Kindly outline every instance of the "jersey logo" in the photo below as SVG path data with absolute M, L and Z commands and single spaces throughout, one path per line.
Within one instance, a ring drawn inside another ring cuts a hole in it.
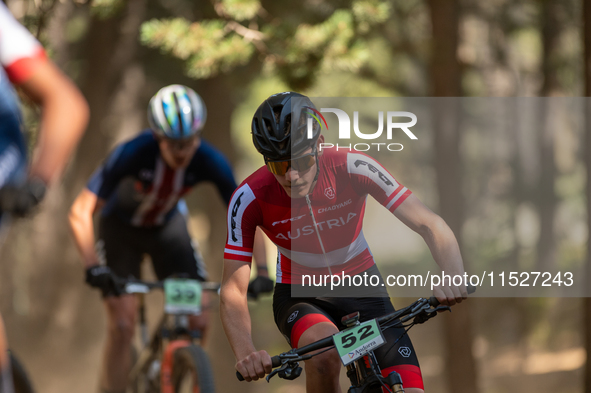
M 410 357 L 410 356 L 412 352 L 410 348 L 405 346 L 398 348 L 398 351 L 402 356 L 406 358 Z
M 356 166 L 354 167 L 359 167 L 361 165 L 366 165 L 371 172 L 376 173 L 377 173 L 379 177 L 385 184 L 389 186 L 393 186 L 394 184 L 380 171 L 374 166 L 365 161 L 361 160 L 356 160 L 354 164 Z
M 289 317 L 287 321 L 287 323 L 290 323 L 294 321 L 297 316 L 299 312 L 299 310 L 297 310 L 293 312 Z
M 338 204 L 323 208 L 318 209 L 318 214 L 322 213 L 336 210 L 349 205 L 352 203 L 352 199 L 350 199 L 346 201 Z
M 291 240 L 297 239 L 301 236 L 305 236 L 310 235 L 315 233 L 313 225 L 307 225 L 301 228 L 291 228 L 292 230 L 288 231 L 287 234 L 280 233 L 275 236 L 276 239 Z M 323 231 L 326 227 L 329 230 L 335 227 L 339 227 L 344 226 L 350 222 L 358 214 L 350 212 L 347 216 L 346 220 L 342 217 L 327 220 L 318 222 L 317 226 L 320 231 Z
M 241 204 L 241 199 L 244 194 L 244 192 L 242 192 L 238 197 L 235 202 L 232 209 L 231 223 L 232 233 L 232 240 L 235 242 L 239 241 L 238 240 L 235 233 L 236 225 L 236 223 L 235 218 L 238 212 L 238 210 Z
M 142 169 L 139 173 L 139 178 L 146 181 L 150 181 L 153 180 L 154 176 L 154 172 L 148 169 Z
M 292 222 L 300 219 L 304 217 L 306 215 L 301 215 L 301 216 L 289 218 L 284 220 L 278 221 L 272 223 L 272 226 L 274 226 L 278 224 L 283 224 L 287 223 L 291 221 Z
M 329 187 L 324 190 L 324 194 L 326 197 L 330 199 L 334 199 L 335 197 L 335 192 L 333 188 L 331 187 Z
M 104 240 L 100 239 L 96 242 L 95 247 L 95 251 L 99 261 L 100 266 L 101 265 L 106 265 L 106 254 Z

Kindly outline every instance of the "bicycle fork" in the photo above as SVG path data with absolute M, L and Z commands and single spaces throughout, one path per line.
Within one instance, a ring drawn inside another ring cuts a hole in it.
M 388 387 L 392 393 L 405 393 L 400 375 L 396 371 L 392 371 L 388 376 L 383 377 L 374 355 L 371 353 L 364 356 L 353 364 L 347 365 L 347 376 L 353 384 L 348 391 L 348 393 L 363 393 L 367 392 L 367 387 L 371 386 L 378 387 L 382 391 L 386 391 L 381 387 L 384 385 Z
M 139 303 L 138 310 L 139 323 L 140 343 L 140 349 L 139 354 L 134 348 L 130 348 L 133 354 L 133 364 L 130 370 L 128 378 L 130 382 L 135 384 L 135 391 L 142 393 L 150 391 L 150 379 L 146 370 L 154 359 L 152 349 L 154 343 L 149 342 L 145 308 L 145 298 L 144 294 L 138 294 Z
M 386 384 L 387 384 L 392 387 L 392 392 L 395 393 L 404 393 L 404 391 L 402 383 L 400 376 L 397 372 L 393 371 L 386 378 Z
M 142 293 L 139 297 L 139 319 L 140 329 L 141 343 L 142 347 L 146 347 L 148 344 L 148 333 L 146 316 L 145 307 L 145 297 Z

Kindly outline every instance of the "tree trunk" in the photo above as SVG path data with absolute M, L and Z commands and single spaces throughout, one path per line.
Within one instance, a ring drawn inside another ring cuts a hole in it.
M 235 105 L 233 94 L 228 82 L 228 76 L 222 75 L 215 78 L 200 82 L 197 90 L 206 104 L 208 115 L 203 137 L 226 155 L 231 162 L 235 162 L 235 151 L 231 141 L 231 118 Z M 201 186 L 196 190 L 199 197 L 189 199 L 190 211 L 198 210 L 205 213 L 210 227 L 210 232 L 208 244 L 204 246 L 204 257 L 207 263 L 210 279 L 218 282 L 221 278 L 224 246 L 226 235 L 226 215 L 227 207 L 214 187 L 207 187 L 204 191 Z M 208 352 L 216 355 L 210 357 L 215 373 L 216 387 L 218 391 L 237 391 L 248 392 L 253 391 L 251 387 L 243 385 L 235 379 L 227 378 L 233 374 L 235 359 L 221 325 L 219 318 L 212 318 L 208 343 Z
M 547 271 L 553 267 L 556 253 L 556 242 L 554 236 L 554 224 L 557 198 L 554 189 L 554 183 L 556 171 L 554 156 L 556 118 L 553 107 L 547 99 L 541 99 L 540 106 L 540 117 L 541 122 L 538 127 L 540 134 L 539 142 L 540 164 L 540 171 L 538 179 L 538 186 L 536 192 L 533 196 L 538 208 L 540 220 L 540 235 L 537 249 L 538 257 L 538 271 Z M 560 14 L 560 2 L 556 0 L 541 0 L 541 13 L 542 17 L 541 26 L 543 51 L 542 56 L 542 69 L 544 81 L 540 93 L 541 97 L 555 96 L 559 93 L 560 87 L 556 62 L 560 43 L 561 22 L 559 18 Z
M 126 86 L 126 77 L 135 70 L 137 66 L 134 62 L 139 45 L 139 27 L 144 17 L 147 0 L 128 0 L 124 15 L 103 20 L 94 16 L 91 21 L 86 46 L 88 52 L 82 56 L 87 60 L 82 88 L 91 108 L 91 117 L 88 129 L 78 149 L 76 162 L 68 179 L 68 184 L 75 194 L 82 188 L 88 177 L 101 161 L 112 144 L 128 114 L 121 110 L 120 106 L 122 99 L 117 99 L 119 95 Z M 134 97 L 129 97 L 134 103 Z
M 235 150 L 231 140 L 231 119 L 235 106 L 233 92 L 229 85 L 227 76 L 223 75 L 200 82 L 199 93 L 206 104 L 208 115 L 207 123 L 205 127 L 203 137 L 218 149 L 232 162 L 236 162 Z M 216 190 L 212 186 L 196 203 L 195 207 L 205 213 L 210 223 L 211 229 L 209 239 L 210 251 L 208 256 L 210 261 L 217 261 L 213 264 L 209 264 L 209 269 L 212 280 L 219 280 L 221 276 L 223 253 L 227 228 L 225 219 L 227 207 Z
M 584 56 L 585 97 L 587 97 L 584 107 L 585 109 L 585 139 L 584 150 L 586 170 L 587 219 L 588 231 L 591 235 L 591 100 L 588 98 L 591 97 L 591 0 L 583 0 L 583 22 Z M 583 334 L 585 347 L 587 356 L 586 363 L 584 367 L 584 393 L 591 393 L 591 298 L 585 296 L 584 301 L 584 319 Z M 586 265 L 586 282 L 591 282 L 591 242 L 588 238 L 587 244 Z
M 461 164 L 459 148 L 460 142 L 459 110 L 460 100 L 456 98 L 436 99 L 432 122 L 435 135 L 435 159 L 437 175 L 437 185 L 439 196 L 439 208 L 441 215 L 456 235 L 461 246 L 461 232 L 464 219 L 462 209 Z M 433 90 L 433 95 L 437 97 L 459 97 L 461 93 L 461 73 L 457 55 L 459 35 L 459 2 L 455 0 L 445 1 L 429 0 L 431 14 L 432 30 L 432 48 L 431 71 Z M 453 313 L 445 317 L 444 327 L 445 355 L 445 374 L 448 379 L 448 392 L 476 393 L 478 391 L 476 369 L 472 353 L 472 338 L 469 302 L 454 307 Z

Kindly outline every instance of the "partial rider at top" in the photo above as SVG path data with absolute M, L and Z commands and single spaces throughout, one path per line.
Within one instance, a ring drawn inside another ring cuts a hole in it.
M 0 214 L 5 218 L 7 212 L 17 216 L 23 216 L 30 212 L 44 197 L 46 187 L 59 179 L 68 160 L 72 154 L 87 125 L 89 110 L 85 99 L 77 88 L 47 57 L 42 47 L 29 31 L 14 19 L 4 3 L 0 2 L 0 87 Z M 41 117 L 36 148 L 30 168 L 27 170 L 27 145 L 24 137 L 20 103 L 13 87 L 18 87 L 29 98 L 41 108 Z M 11 381 L 2 322 L 0 318 L 0 393 L 11 393 L 13 389 Z

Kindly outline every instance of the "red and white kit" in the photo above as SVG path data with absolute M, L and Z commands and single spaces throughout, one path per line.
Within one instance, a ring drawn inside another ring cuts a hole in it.
M 0 63 L 5 69 L 11 81 L 16 84 L 22 83 L 32 74 L 36 65 L 39 60 L 45 60 L 46 56 L 42 47 L 26 28 L 16 21 L 4 3 L 0 2 Z
M 333 148 L 324 150 L 319 157 L 319 177 L 310 199 L 313 212 L 326 254 L 323 254 L 305 198 L 291 199 L 266 167 L 262 167 L 244 181 L 233 194 L 227 216 L 228 234 L 225 252 L 225 259 L 251 262 L 254 236 L 258 225 L 278 247 L 277 283 L 300 284 L 301 274 L 328 274 L 327 264 L 331 266 L 331 274 L 359 274 L 375 264 L 362 230 L 363 218 L 367 194 L 372 196 L 392 213 L 412 192 L 402 185 L 379 163 L 368 155 L 353 151 Z

